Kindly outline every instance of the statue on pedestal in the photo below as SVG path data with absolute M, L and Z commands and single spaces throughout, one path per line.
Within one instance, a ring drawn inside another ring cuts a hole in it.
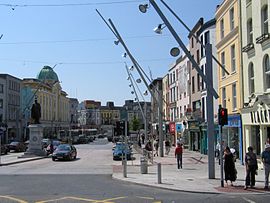
M 31 118 L 33 119 L 33 123 L 36 124 L 40 124 L 41 111 L 41 107 L 39 103 L 38 104 L 37 99 L 36 97 L 35 102 L 32 106 L 31 111 Z

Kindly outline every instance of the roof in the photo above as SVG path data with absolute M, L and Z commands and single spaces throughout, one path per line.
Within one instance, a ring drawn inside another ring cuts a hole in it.
M 37 76 L 37 80 L 38 79 L 42 81 L 46 80 L 50 80 L 54 82 L 59 82 L 58 76 L 57 75 L 54 71 L 50 66 L 44 66 L 41 70 Z

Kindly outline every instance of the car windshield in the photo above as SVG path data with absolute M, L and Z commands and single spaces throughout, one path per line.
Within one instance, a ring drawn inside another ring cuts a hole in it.
M 10 145 L 16 145 L 20 142 L 11 142 Z
M 69 145 L 60 145 L 56 148 L 59 150 L 70 150 L 71 149 Z

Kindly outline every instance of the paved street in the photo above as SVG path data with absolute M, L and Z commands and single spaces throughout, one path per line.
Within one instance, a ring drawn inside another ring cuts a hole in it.
M 121 161 L 112 161 L 112 143 L 107 143 L 106 139 L 100 139 L 92 143 L 84 145 L 77 145 L 78 153 L 78 159 L 70 162 L 66 161 L 58 161 L 54 162 L 49 158 L 10 165 L 0 167 L 0 202 L 18 202 L 22 203 L 31 202 L 43 203 L 48 202 L 113 202 L 117 203 L 130 202 L 130 203 L 145 202 L 149 203 L 168 202 L 172 203 L 179 202 L 265 202 L 269 197 L 269 193 L 264 194 L 252 193 L 238 194 L 240 193 L 212 193 L 185 191 L 176 190 L 171 188 L 163 189 L 155 181 L 150 185 L 151 177 L 157 178 L 154 166 L 150 166 L 149 174 L 140 174 L 138 162 L 140 154 L 134 154 L 136 159 L 128 162 L 128 179 L 120 178 L 122 174 L 121 167 Z M 193 181 L 179 183 L 183 185 L 203 188 L 202 182 L 197 182 L 195 178 Z M 175 170 L 175 165 L 171 162 L 172 158 L 159 158 L 155 158 L 156 162 L 162 159 L 167 162 L 167 166 L 171 166 L 171 175 L 175 175 L 172 171 Z M 164 185 L 171 186 L 175 183 L 169 181 L 180 179 L 171 177 L 171 179 L 162 179 Z M 194 166 L 191 162 L 186 165 L 186 169 L 184 173 L 188 173 Z M 146 180 L 143 182 L 133 182 L 129 179 L 140 180 Z M 8 159 L 3 155 L 2 160 Z M 202 170 L 202 177 L 206 171 Z M 133 166 L 137 170 L 131 170 Z M 193 155 L 189 154 L 191 160 Z M 15 156 L 12 152 L 10 156 Z M 164 171 L 164 175 L 169 172 Z M 178 175 L 181 176 L 181 171 Z

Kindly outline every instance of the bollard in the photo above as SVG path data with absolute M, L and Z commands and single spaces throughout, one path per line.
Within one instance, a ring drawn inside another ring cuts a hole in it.
M 158 184 L 161 184 L 161 163 L 158 163 L 157 166 L 158 180 Z

